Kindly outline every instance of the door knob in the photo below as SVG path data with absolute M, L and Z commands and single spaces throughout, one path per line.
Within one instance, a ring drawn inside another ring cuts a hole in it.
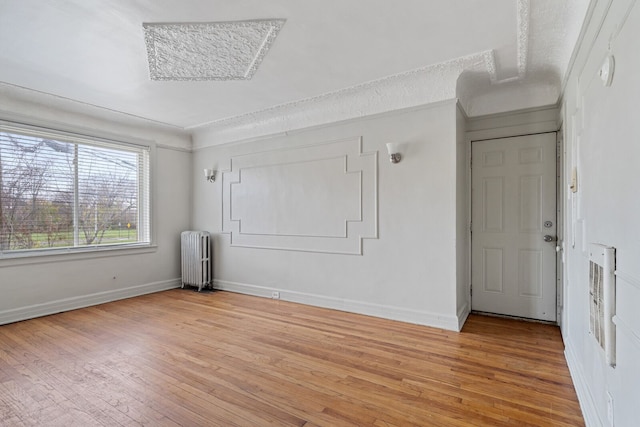
M 549 235 L 545 235 L 543 238 L 544 241 L 547 242 L 552 242 L 557 240 L 557 237 Z

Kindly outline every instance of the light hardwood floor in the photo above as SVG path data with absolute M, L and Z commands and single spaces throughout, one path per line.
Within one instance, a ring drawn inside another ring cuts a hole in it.
M 558 327 L 471 315 L 461 333 L 225 292 L 201 293 L 178 289 L 12 324 L 0 326 L 0 425 L 5 426 L 264 426 L 579 426 L 584 424 L 564 357 Z

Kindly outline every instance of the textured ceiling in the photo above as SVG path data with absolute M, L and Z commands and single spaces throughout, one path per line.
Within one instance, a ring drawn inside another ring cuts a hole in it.
M 10 112 L 14 106 L 34 103 L 84 111 L 92 116 L 139 118 L 189 132 L 203 133 L 220 142 L 304 127 L 455 98 L 459 98 L 468 115 L 474 116 L 556 103 L 589 0 L 400 0 L 392 2 L 387 0 L 181 0 L 0 0 L 0 111 Z
M 251 79 L 279 32 L 285 20 L 253 20 L 247 21 L 198 23 L 147 23 L 143 24 L 147 49 L 151 80 L 240 80 Z

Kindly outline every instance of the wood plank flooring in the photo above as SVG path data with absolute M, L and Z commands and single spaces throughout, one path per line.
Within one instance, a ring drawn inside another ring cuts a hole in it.
M 0 426 L 307 426 L 582 426 L 583 419 L 563 355 L 563 347 L 558 327 L 472 315 L 460 333 L 226 292 L 201 293 L 177 289 L 36 319 L 0 326 Z

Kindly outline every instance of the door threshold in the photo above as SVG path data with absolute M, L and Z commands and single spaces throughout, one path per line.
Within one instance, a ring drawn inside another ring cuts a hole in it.
M 558 323 L 555 321 L 549 321 L 537 319 L 522 317 L 503 314 L 494 313 L 472 310 L 471 309 L 471 314 L 481 315 L 484 316 L 502 318 L 515 320 L 519 320 L 534 323 L 545 324 L 549 325 L 558 326 Z

